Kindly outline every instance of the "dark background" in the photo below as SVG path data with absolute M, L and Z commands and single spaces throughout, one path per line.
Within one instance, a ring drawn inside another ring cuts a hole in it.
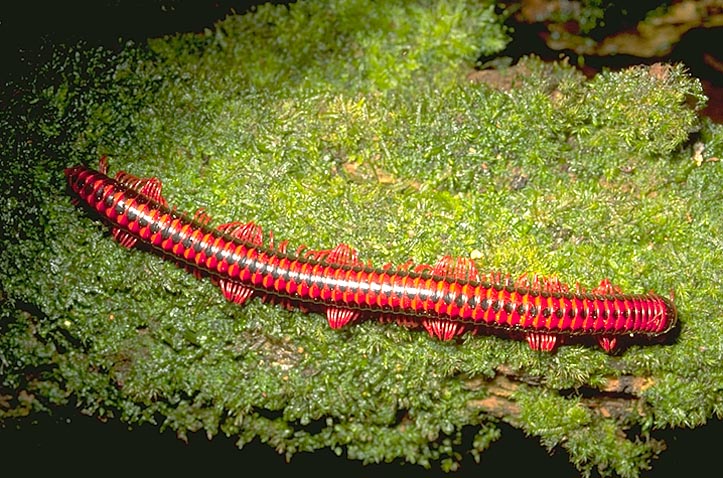
M 359 461 L 336 455 L 328 448 L 311 453 L 298 453 L 288 462 L 271 447 L 255 440 L 240 450 L 235 447 L 235 439 L 219 435 L 208 441 L 204 432 L 190 434 L 185 444 L 170 430 L 160 432 L 160 427 L 147 424 L 131 428 L 118 420 L 102 422 L 95 418 L 82 415 L 75 408 L 55 409 L 52 416 L 44 415 L 18 420 L 11 420 L 0 426 L 0 455 L 5 471 L 14 463 L 20 463 L 24 473 L 35 476 L 39 473 L 68 473 L 97 476 L 108 472 L 131 473 L 139 475 L 184 476 L 200 473 L 204 476 L 223 471 L 242 476 L 246 473 L 261 471 L 272 476 L 291 474 L 298 476 L 322 472 L 321 476 L 334 475 L 343 478 L 368 477 L 476 477 L 502 474 L 506 477 L 533 476 L 575 477 L 579 475 L 563 449 L 558 448 L 549 453 L 539 443 L 538 438 L 525 436 L 521 431 L 501 422 L 502 437 L 483 453 L 479 465 L 468 455 L 464 456 L 460 471 L 453 473 L 443 473 L 437 464 L 429 470 L 397 460 L 393 463 L 364 465 Z M 717 476 L 712 471 L 721 466 L 715 448 L 723 434 L 723 422 L 716 420 L 703 427 L 695 429 L 668 430 L 654 434 L 655 438 L 665 440 L 668 448 L 658 459 L 652 462 L 653 470 L 642 475 L 649 478 L 661 478 L 687 476 Z M 470 427 L 465 434 L 466 444 L 470 442 L 475 431 Z
M 260 470 L 270 474 L 319 472 L 339 474 L 344 478 L 367 476 L 444 476 L 437 467 L 427 470 L 415 465 L 397 463 L 365 466 L 358 461 L 336 456 L 329 450 L 296 454 L 289 464 L 269 446 L 255 442 L 238 451 L 233 440 L 218 435 L 209 441 L 203 433 L 191 434 L 188 444 L 180 441 L 171 430 L 161 432 L 158 426 L 144 425 L 131 428 L 117 420 L 105 422 L 80 414 L 75 407 L 55 409 L 52 415 L 40 415 L 0 423 L 0 460 L 5 471 L 15 463 L 32 476 L 39 472 L 100 473 L 114 472 L 146 475 L 156 473 L 188 475 L 192 473 L 228 471 L 236 475 Z M 0 9 L 0 82 L 20 78 L 48 60 L 55 45 L 84 42 L 89 46 L 103 46 L 117 51 L 130 39 L 140 45 L 148 38 L 177 33 L 202 31 L 229 14 L 247 12 L 257 1 L 99 0 L 84 2 L 26 2 L 10 7 L 7 1 Z M 460 472 L 445 476 L 476 476 L 504 472 L 507 476 L 536 475 L 571 477 L 578 475 L 563 449 L 555 449 L 551 455 L 539 445 L 539 440 L 507 425 L 500 424 L 503 435 L 483 456 L 479 465 L 466 455 Z M 657 432 L 654 436 L 667 442 L 668 448 L 653 464 L 653 471 L 644 475 L 652 478 L 707 473 L 718 465 L 718 458 L 710 447 L 723 433 L 723 421 L 715 420 L 695 430 L 680 429 Z M 527 28 L 504 55 L 515 56 L 530 52 L 559 58 L 559 53 L 546 51 L 532 29 Z M 706 76 L 706 70 L 696 68 L 700 52 L 694 41 L 690 57 L 691 73 Z M 687 50 L 677 49 L 677 58 L 685 60 Z M 470 430 L 467 440 L 471 440 L 474 431 Z

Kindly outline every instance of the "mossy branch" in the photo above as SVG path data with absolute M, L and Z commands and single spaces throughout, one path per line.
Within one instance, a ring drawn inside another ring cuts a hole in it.
M 633 423 L 635 416 L 646 414 L 645 405 L 644 390 L 654 385 L 654 379 L 630 375 L 605 378 L 599 386 L 580 389 L 564 389 L 557 392 L 562 396 L 579 396 L 580 403 L 602 418 L 611 418 L 621 423 Z M 515 371 L 507 366 L 499 366 L 493 379 L 476 377 L 465 382 L 467 389 L 482 391 L 485 398 L 472 400 L 467 404 L 473 408 L 478 408 L 514 426 L 520 427 L 524 425 L 520 418 L 522 412 L 519 405 L 514 398 L 519 389 L 526 386 L 537 387 L 545 386 L 544 377 L 537 377 Z
M 562 447 L 582 473 L 635 477 L 662 451 L 654 430 L 698 425 L 723 414 L 720 301 L 723 218 L 718 210 L 720 175 L 721 128 L 696 117 L 705 100 L 699 82 L 678 65 L 658 65 L 605 73 L 589 80 L 564 62 L 546 64 L 531 57 L 502 72 L 475 72 L 476 57 L 501 49 L 507 36 L 491 2 L 372 2 L 333 0 L 260 7 L 251 14 L 229 18 L 203 34 L 163 38 L 118 53 L 68 48 L 27 83 L 14 85 L 0 117 L 1 203 L 0 262 L 0 419 L 76 403 L 86 413 L 132 423 L 159 422 L 183 437 L 194 429 L 236 437 L 240 446 L 258 439 L 286 455 L 326 448 L 366 463 L 399 460 L 451 470 L 468 454 L 476 459 L 499 435 L 499 419 L 523 430 L 550 449 Z M 465 336 L 458 341 L 439 342 L 418 331 L 369 321 L 338 331 L 328 329 L 323 318 L 254 300 L 242 309 L 225 301 L 216 287 L 149 253 L 117 247 L 104 227 L 72 206 L 63 186 L 63 168 L 79 163 L 94 164 L 102 154 L 110 156 L 112 169 L 164 180 L 164 196 L 181 210 L 207 209 L 217 222 L 255 221 L 282 238 L 320 250 L 346 242 L 373 264 L 433 263 L 445 253 L 476 259 L 479 269 L 549 276 L 590 288 L 607 276 L 627 292 L 674 291 L 683 326 L 675 344 L 631 347 L 617 357 L 580 345 L 563 346 L 555 355 L 530 351 L 525 343 L 492 336 Z M 478 432 L 469 444 L 461 432 L 472 425 Z

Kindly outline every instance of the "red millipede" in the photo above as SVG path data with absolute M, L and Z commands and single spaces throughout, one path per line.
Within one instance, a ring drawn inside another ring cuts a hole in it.
M 466 332 L 495 334 L 517 339 L 525 339 L 533 350 L 553 351 L 560 343 L 595 340 L 609 353 L 622 341 L 630 343 L 664 337 L 677 324 L 677 312 L 672 300 L 656 294 L 624 294 L 606 279 L 590 292 L 578 286 L 573 289 L 553 278 L 520 278 L 514 281 L 495 273 L 482 276 L 471 259 L 446 256 L 433 266 L 427 264 L 374 267 L 359 260 L 357 252 L 344 243 L 329 250 L 308 250 L 302 247 L 289 252 L 286 241 L 274 246 L 273 236 L 265 245 L 261 228 L 253 223 L 232 222 L 212 228 L 207 215 L 200 211 L 192 218 L 169 207 L 161 194 L 162 184 L 158 178 L 138 178 L 121 171 L 109 178 L 107 159 L 102 157 L 98 171 L 81 165 L 64 170 L 76 202 L 93 210 L 110 226 L 113 237 L 124 247 L 131 248 L 140 242 L 198 274 L 208 276 L 220 287 L 227 300 L 242 304 L 255 294 L 287 305 L 325 313 L 330 326 L 337 329 L 364 316 L 370 316 L 412 327 L 424 328 L 434 337 L 449 340 Z

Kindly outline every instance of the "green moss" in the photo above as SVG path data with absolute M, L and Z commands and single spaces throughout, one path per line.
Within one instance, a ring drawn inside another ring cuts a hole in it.
M 260 7 L 255 13 L 227 19 L 204 34 L 159 39 L 115 54 L 79 48 L 60 55 L 25 86 L 0 116 L 3 222 L 1 245 L 0 393 L 14 398 L 0 406 L 2 419 L 72 402 L 90 414 L 171 428 L 182 437 L 194 430 L 237 437 L 239 447 L 257 438 L 286 455 L 326 448 L 366 463 L 398 460 L 454 471 L 463 455 L 477 458 L 499 435 L 497 418 L 515 425 L 551 448 L 564 448 L 581 472 L 637 477 L 661 448 L 649 435 L 659 428 L 699 425 L 721 412 L 720 305 L 721 232 L 719 162 L 723 142 L 720 127 L 699 121 L 696 114 L 705 101 L 699 83 L 678 66 L 628 69 L 587 80 L 566 64 L 546 64 L 532 58 L 501 74 L 499 83 L 480 83 L 472 73 L 476 55 L 502 48 L 506 34 L 490 6 L 446 1 L 374 3 L 343 0 Z M 564 346 L 554 355 L 531 352 L 525 343 L 493 337 L 469 337 L 447 344 L 391 324 L 365 323 L 330 331 L 323 318 L 255 301 L 242 308 L 226 302 L 215 287 L 144 251 L 119 248 L 100 224 L 71 205 L 63 187 L 62 168 L 78 163 L 94 163 L 105 153 L 113 168 L 164 179 L 164 196 L 181 210 L 207 209 L 218 222 L 254 220 L 294 247 L 331 248 L 343 240 L 374 264 L 435 261 L 445 253 L 477 258 L 480 270 L 547 275 L 592 288 L 605 276 L 630 292 L 674 290 L 683 326 L 674 346 L 634 346 L 616 357 L 582 346 Z M 640 379 L 647 385 L 622 394 L 643 413 L 604 414 L 584 397 L 619 376 Z M 499 414 L 488 407 L 500 376 L 516 381 L 508 410 Z M 696 160 L 693 133 L 704 143 L 703 161 Z M 476 430 L 471 442 L 462 431 L 470 427 Z

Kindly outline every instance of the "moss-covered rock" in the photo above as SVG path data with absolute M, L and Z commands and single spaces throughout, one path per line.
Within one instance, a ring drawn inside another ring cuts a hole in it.
M 116 53 L 72 47 L 27 82 L 10 84 L 0 118 L 1 202 L 0 420 L 72 403 L 93 415 L 172 428 L 181 436 L 197 430 L 236 437 L 239 447 L 257 438 L 287 455 L 325 448 L 366 463 L 397 460 L 454 470 L 463 453 L 476 457 L 498 437 L 500 419 L 525 431 L 549 448 L 563 447 L 581 472 L 636 477 L 662 448 L 653 433 L 666 427 L 699 426 L 723 411 L 720 279 L 723 216 L 718 207 L 723 131 L 696 117 L 705 100 L 698 82 L 678 66 L 660 65 L 604 73 L 589 81 L 565 63 L 545 64 L 531 57 L 505 72 L 474 72 L 476 56 L 503 48 L 506 36 L 492 6 L 471 2 L 371 2 L 332 0 L 260 7 L 249 15 L 230 17 L 203 34 L 159 39 Z M 164 196 L 181 210 L 206 209 L 219 222 L 253 220 L 295 245 L 328 248 L 345 241 L 373 263 L 434 262 L 445 253 L 475 258 L 483 269 L 552 276 L 591 288 L 606 276 L 629 292 L 674 290 L 683 326 L 675 344 L 631 347 L 616 357 L 582 346 L 565 346 L 553 355 L 532 351 L 522 342 L 471 335 L 447 344 L 394 325 L 365 322 L 336 332 L 321 317 L 254 301 L 242 308 L 226 302 L 217 288 L 148 253 L 120 248 L 101 225 L 72 206 L 64 188 L 62 168 L 79 163 L 93 164 L 108 154 L 112 168 L 164 179 Z M 470 443 L 461 430 L 476 429 Z

